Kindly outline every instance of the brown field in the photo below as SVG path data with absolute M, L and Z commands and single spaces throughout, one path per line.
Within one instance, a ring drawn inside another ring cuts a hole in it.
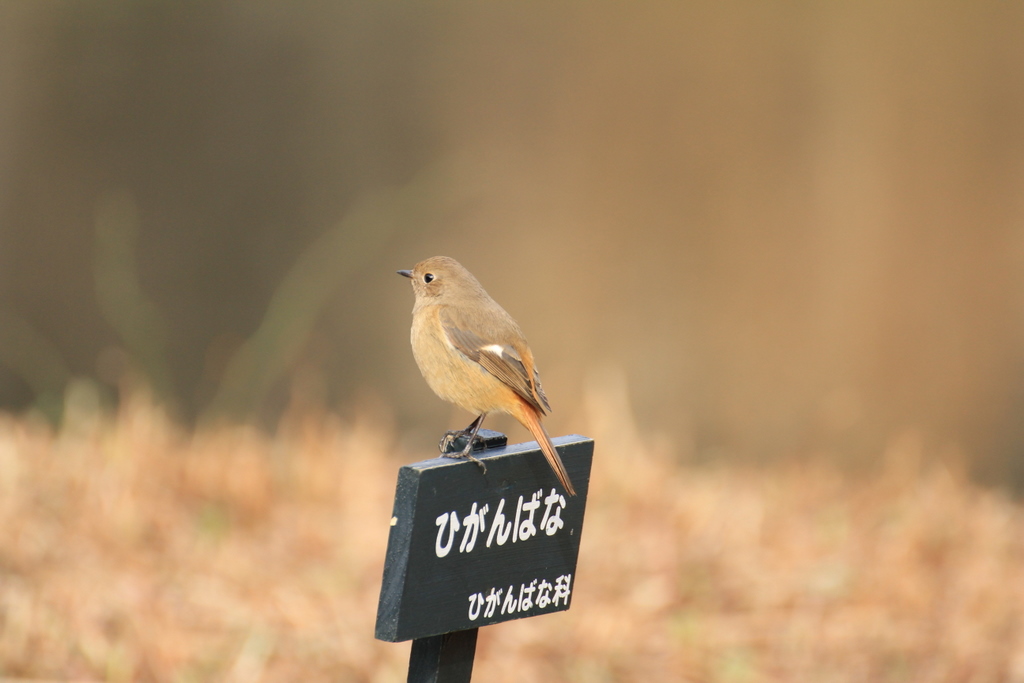
M 598 444 L 572 611 L 490 627 L 481 632 L 474 678 L 479 681 L 1024 681 L 1024 518 L 1017 503 L 968 482 L 954 465 L 934 465 L 912 432 L 894 439 L 873 474 L 850 476 L 826 465 L 679 466 L 658 439 L 640 439 L 630 419 L 611 419 L 623 397 L 594 395 L 580 420 Z M 30 418 L 4 417 L 0 424 L 0 672 L 1 680 L 152 681 L 404 681 L 409 645 L 376 642 L 372 635 L 396 469 L 417 455 L 401 451 L 386 415 L 343 417 L 316 410 L 287 416 L 274 436 L 246 427 L 218 427 L 187 434 L 148 401 L 137 397 L 112 416 L 72 410 L 60 432 Z

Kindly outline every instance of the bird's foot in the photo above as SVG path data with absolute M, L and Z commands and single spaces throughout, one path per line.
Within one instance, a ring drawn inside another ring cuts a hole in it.
M 448 431 L 440 441 L 439 446 L 442 457 L 455 458 L 466 458 L 478 464 L 486 475 L 486 465 L 471 454 L 473 450 L 486 448 L 485 440 L 474 434 L 470 440 L 470 433 L 464 429 L 458 431 Z
M 439 450 L 445 457 L 463 457 L 464 452 L 475 450 L 481 450 L 486 447 L 486 443 L 484 439 L 479 436 L 474 435 L 472 442 L 472 448 L 468 448 L 470 444 L 469 440 L 470 432 L 466 430 L 455 430 L 446 432 L 438 444 Z

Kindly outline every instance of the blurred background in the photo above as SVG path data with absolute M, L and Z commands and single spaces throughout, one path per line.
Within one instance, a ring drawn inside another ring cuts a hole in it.
M 184 421 L 222 413 L 272 423 L 296 390 L 335 406 L 374 396 L 397 411 L 402 429 L 433 431 L 469 420 L 434 399 L 416 371 L 406 339 L 412 293 L 393 272 L 434 254 L 452 255 L 468 266 L 527 330 L 553 402 L 552 431 L 565 434 L 589 378 L 613 372 L 626 379 L 642 428 L 664 431 L 685 457 L 767 457 L 820 452 L 855 461 L 870 454 L 894 431 L 911 426 L 975 459 L 981 473 L 1022 482 L 1024 371 L 1024 8 L 1015 3 L 644 3 L 640 5 L 419 3 L 125 2 L 3 2 L 0 15 L 0 403 L 14 412 L 36 407 L 56 419 L 69 379 L 88 378 L 107 402 L 127 370 L 148 384 Z
M 403 680 L 408 651 L 370 638 L 396 467 L 429 456 L 440 433 L 472 419 L 432 395 L 415 367 L 408 340 L 413 293 L 395 271 L 439 253 L 460 259 L 527 331 L 554 409 L 548 431 L 593 435 L 598 445 L 573 611 L 484 630 L 480 644 L 481 680 L 656 681 L 1024 681 L 1024 511 L 1006 495 L 1024 488 L 1024 4 L 992 0 L 929 2 L 418 3 L 203 0 L 1 0 L 0 5 L 0 529 L 0 677 L 105 680 Z M 521 442 L 526 431 L 499 416 L 487 423 Z

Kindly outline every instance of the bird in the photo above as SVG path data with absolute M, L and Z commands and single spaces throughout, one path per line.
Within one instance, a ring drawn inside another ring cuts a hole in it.
M 435 256 L 419 262 L 410 270 L 398 270 L 398 274 L 410 279 L 415 296 L 411 337 L 414 358 L 426 382 L 439 397 L 478 416 L 465 430 L 447 432 L 438 447 L 445 456 L 471 459 L 486 469 L 472 454 L 473 445 L 483 421 L 490 412 L 510 414 L 531 433 L 562 486 L 571 497 L 575 492 L 563 462 L 540 421 L 551 409 L 542 387 L 533 354 L 519 325 L 485 290 L 478 280 L 455 259 L 445 256 Z M 468 436 L 468 441 L 460 453 L 448 454 L 451 443 Z

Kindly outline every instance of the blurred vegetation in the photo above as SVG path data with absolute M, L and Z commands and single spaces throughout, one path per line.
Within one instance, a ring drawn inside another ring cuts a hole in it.
M 551 430 L 572 432 L 588 378 L 608 367 L 625 375 L 644 427 L 667 435 L 681 460 L 819 455 L 849 463 L 875 458 L 894 433 L 916 429 L 939 451 L 965 451 L 977 473 L 994 480 L 1024 480 L 1024 315 L 1024 6 L 1006 2 L 732 3 L 321 3 L 13 0 L 0 7 L 0 407 L 58 417 L 69 382 L 91 381 L 98 400 L 114 405 L 127 384 L 147 383 L 179 420 L 233 416 L 273 425 L 298 391 L 334 407 L 374 399 L 393 406 L 404 433 L 416 436 L 461 422 L 422 385 L 407 346 L 410 293 L 393 271 L 442 252 L 463 260 L 527 330 L 555 407 Z
M 813 681 L 1018 681 L 1023 677 L 1024 594 L 1019 577 L 1024 535 L 1024 510 L 1004 496 L 968 481 L 958 460 L 930 452 L 919 432 L 900 433 L 887 444 L 874 471 L 853 477 L 826 463 L 790 463 L 772 468 L 730 463 L 679 466 L 670 446 L 647 438 L 633 421 L 619 383 L 607 379 L 588 388 L 578 425 L 598 442 L 571 611 L 482 628 L 474 667 L 475 679 L 498 682 L 707 681 L 715 683 Z M 10 680 L 173 681 L 405 681 L 410 644 L 383 643 L 372 637 L 397 465 L 423 455 L 395 444 L 394 424 L 374 409 L 342 416 L 290 408 L 274 434 L 235 424 L 185 431 L 141 393 L 128 397 L 113 415 L 72 391 L 60 431 L 40 421 L 0 417 L 0 674 Z
M 97 304 L 103 317 L 115 331 L 128 356 L 138 363 L 142 374 L 158 395 L 168 397 L 173 396 L 171 376 L 168 366 L 167 332 L 166 323 L 159 311 L 140 288 L 136 257 L 138 233 L 138 211 L 130 196 L 125 193 L 113 193 L 101 199 L 96 218 L 96 238 L 94 246 L 94 274 Z

